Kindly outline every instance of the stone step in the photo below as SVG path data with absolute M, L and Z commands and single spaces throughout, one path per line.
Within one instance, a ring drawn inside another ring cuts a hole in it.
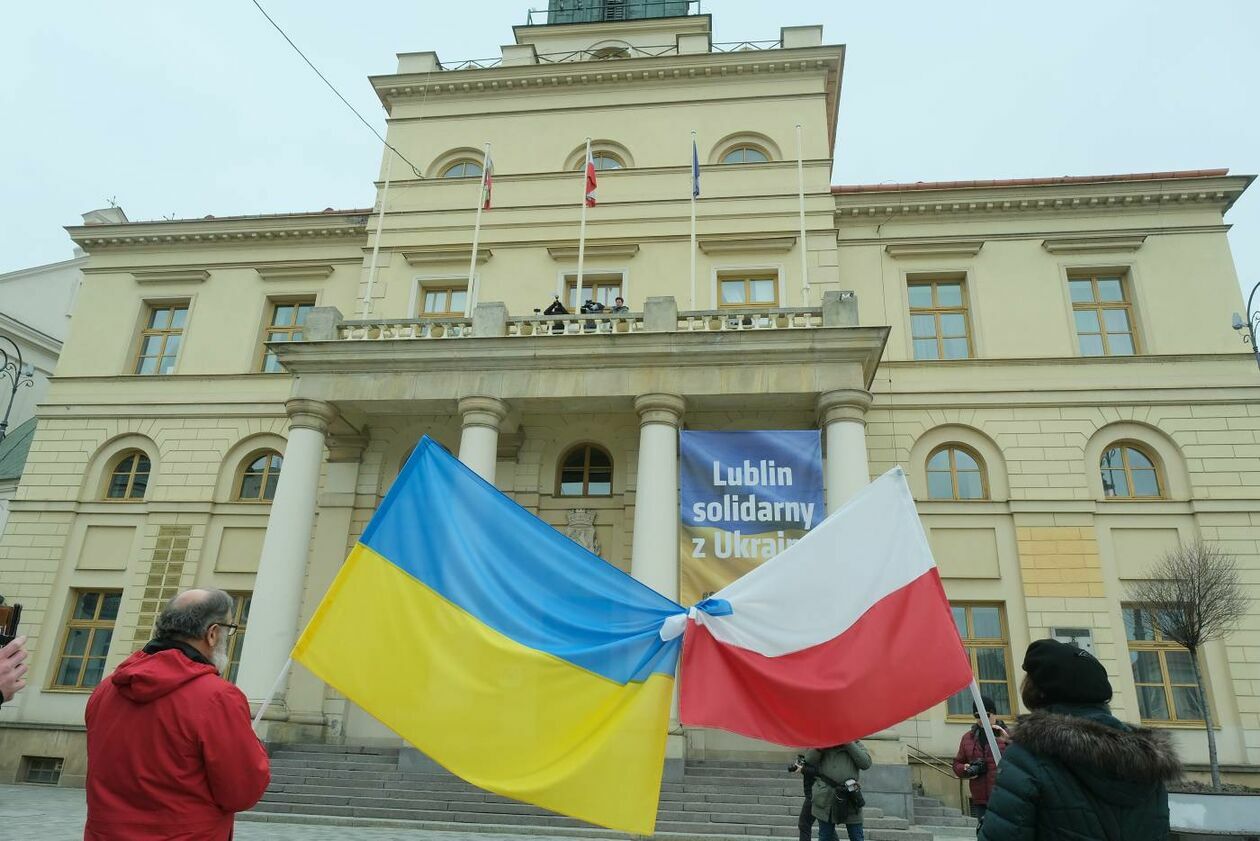
M 959 814 L 954 809 L 954 815 L 920 817 L 916 811 L 916 825 L 943 827 L 966 827 L 975 828 L 979 822 L 974 818 Z
M 389 768 L 398 768 L 398 757 L 385 754 L 330 754 L 314 752 L 299 752 L 277 751 L 270 756 L 272 763 L 292 763 L 305 765 L 309 764 L 314 767 L 340 767 L 350 769 L 379 766 Z

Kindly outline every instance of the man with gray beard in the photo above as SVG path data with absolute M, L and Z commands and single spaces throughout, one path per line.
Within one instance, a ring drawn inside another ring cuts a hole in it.
M 228 841 L 232 835 L 234 814 L 254 806 L 269 784 L 269 759 L 252 729 L 248 705 L 243 693 L 220 676 L 228 664 L 227 640 L 238 630 L 231 622 L 232 598 L 224 591 L 196 589 L 179 594 L 168 603 L 157 620 L 154 639 L 128 659 L 93 691 L 86 710 L 88 760 L 86 841 Z

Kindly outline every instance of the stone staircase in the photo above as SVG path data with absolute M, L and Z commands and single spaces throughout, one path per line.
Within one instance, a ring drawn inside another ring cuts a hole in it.
M 962 813 L 956 808 L 947 805 L 938 799 L 921 796 L 914 796 L 915 825 L 935 830 L 942 829 L 959 829 L 959 837 L 967 837 L 975 833 L 977 823 L 976 819 Z
M 442 770 L 399 771 L 399 749 L 324 745 L 282 745 L 272 752 L 272 785 L 255 809 L 240 816 L 244 820 L 392 826 L 514 834 L 620 838 L 629 837 L 479 790 Z M 800 777 L 788 774 L 781 763 L 721 762 L 688 762 L 682 781 L 663 783 L 656 835 L 675 841 L 736 837 L 765 839 L 795 838 L 797 817 L 802 800 Z M 872 841 L 932 841 L 933 833 L 868 806 L 865 816 L 866 837 Z M 945 806 L 934 800 L 932 822 L 949 820 Z M 954 820 L 971 821 L 954 812 Z

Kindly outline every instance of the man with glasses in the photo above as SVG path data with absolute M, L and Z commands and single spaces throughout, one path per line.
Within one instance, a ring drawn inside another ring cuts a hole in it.
M 183 841 L 226 841 L 231 838 L 234 814 L 252 807 L 261 797 L 270 781 L 268 755 L 252 730 L 248 704 L 242 692 L 221 677 L 228 664 L 227 641 L 239 628 L 231 622 L 233 601 L 224 591 L 196 589 L 179 594 L 170 601 L 157 619 L 154 639 L 126 660 L 94 690 L 86 709 L 88 761 L 86 841 L 155 841 L 177 837 Z

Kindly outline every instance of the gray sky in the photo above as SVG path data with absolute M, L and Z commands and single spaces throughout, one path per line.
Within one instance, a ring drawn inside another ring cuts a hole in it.
M 1226 167 L 1237 173 L 1260 173 L 1260 3 L 1255 0 L 887 0 L 883 2 L 706 0 L 718 41 L 774 39 L 782 25 L 823 23 L 825 41 L 848 44 L 833 183 L 1078 175 Z M 113 197 L 133 220 L 370 206 L 380 146 L 288 47 L 248 0 L 63 0 L 59 2 L 5 4 L 0 46 L 0 272 L 68 258 L 72 245 L 61 228 Z M 530 0 L 312 2 L 308 0 L 262 0 L 265 7 L 378 130 L 385 117 L 365 77 L 394 70 L 396 52 L 435 49 L 444 60 L 493 57 L 525 16 Z M 1260 187 L 1259 183 L 1230 211 L 1231 243 L 1244 287 L 1260 282 Z

